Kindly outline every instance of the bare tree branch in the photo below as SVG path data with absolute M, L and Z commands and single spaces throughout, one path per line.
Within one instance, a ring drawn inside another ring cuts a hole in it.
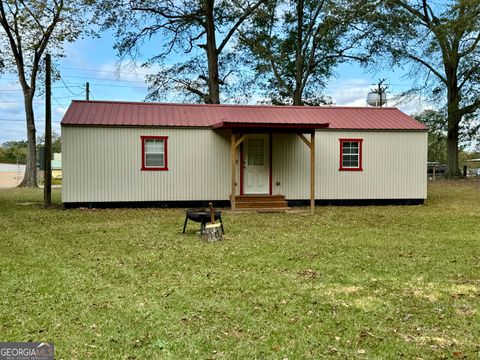
M 232 27 L 230 29 L 225 37 L 219 46 L 217 50 L 217 54 L 221 53 L 223 49 L 230 40 L 233 35 L 244 21 L 261 5 L 267 1 L 265 0 L 258 0 L 253 6 L 248 8 Z

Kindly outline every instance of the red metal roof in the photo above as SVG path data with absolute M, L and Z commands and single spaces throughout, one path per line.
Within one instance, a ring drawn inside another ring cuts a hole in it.
M 278 127 L 284 126 L 289 127 L 294 126 L 310 128 L 349 129 L 394 130 L 427 130 L 424 125 L 395 108 L 339 107 L 275 106 L 243 105 L 182 104 L 160 103 L 97 101 L 82 101 L 74 100 L 63 117 L 62 125 L 115 126 L 148 126 L 171 127 L 210 127 L 214 128 L 248 126 L 256 125 Z

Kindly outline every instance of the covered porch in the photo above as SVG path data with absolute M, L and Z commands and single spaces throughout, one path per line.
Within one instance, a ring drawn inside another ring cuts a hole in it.
M 272 175 L 274 154 L 272 150 L 274 134 L 290 134 L 303 142 L 308 149 L 309 157 L 309 173 L 294 175 L 309 178 L 309 189 L 310 209 L 313 214 L 315 207 L 315 133 L 316 129 L 327 128 L 329 124 L 321 122 L 313 123 L 295 123 L 275 122 L 261 123 L 230 121 L 223 121 L 212 126 L 213 129 L 226 129 L 231 131 L 230 139 L 231 183 L 230 202 L 232 211 L 248 209 L 254 210 L 259 209 L 265 210 L 274 209 L 289 209 L 284 194 L 274 193 Z

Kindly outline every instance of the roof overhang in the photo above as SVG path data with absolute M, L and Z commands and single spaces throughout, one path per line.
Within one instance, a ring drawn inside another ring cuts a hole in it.
M 293 123 L 277 122 L 279 123 L 271 122 L 267 123 L 255 122 L 239 122 L 223 121 L 212 125 L 211 129 L 223 129 L 240 130 L 245 132 L 254 131 L 266 131 L 289 132 L 310 132 L 319 129 L 328 128 L 330 123 Z

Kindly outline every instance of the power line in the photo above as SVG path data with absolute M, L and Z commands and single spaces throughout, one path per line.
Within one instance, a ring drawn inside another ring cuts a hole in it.
M 66 67 L 62 67 L 62 69 L 67 70 L 72 70 L 85 71 L 97 73 L 105 73 L 116 74 L 120 75 L 123 74 L 127 74 L 141 76 L 158 75 L 154 72 L 143 72 L 129 71 L 125 71 L 117 70 L 119 71 L 109 70 L 103 70 L 88 68 Z M 83 79 L 85 78 L 99 80 L 111 81 L 132 82 L 138 82 L 142 80 L 127 80 L 103 78 L 92 78 L 87 76 L 63 75 L 60 77 L 69 78 L 79 78 Z M 351 86 L 364 86 L 366 87 L 371 85 L 370 82 L 366 83 L 358 83 L 336 82 L 329 82 L 328 86 L 334 85 Z M 394 86 L 409 86 L 412 84 L 404 83 L 389 83 L 389 85 Z M 56 70 L 60 73 L 59 69 Z
M 61 107 L 62 109 L 66 110 L 66 108 L 62 105 L 60 103 L 56 97 L 52 94 L 52 96 L 57 105 Z
M 3 101 L 2 99 L 1 103 L 4 104 L 24 104 L 24 102 L 22 101 Z M 31 102 L 34 104 L 43 104 L 45 99 L 41 98 L 39 99 L 35 99 Z M 72 97 L 70 96 L 66 97 L 56 97 L 57 100 L 62 99 L 72 99 Z
M 143 76 L 153 75 L 157 75 L 157 73 L 153 73 L 147 72 L 148 73 L 140 72 L 117 71 L 107 70 L 102 70 L 87 68 L 65 67 L 61 69 L 86 71 L 100 73 L 126 74 L 140 75 Z M 334 82 L 329 82 L 329 84 L 339 84 L 347 86 L 370 86 L 370 83 L 356 83 Z M 389 85 L 396 86 L 409 86 L 412 84 L 402 83 L 389 83 Z M 118 80 L 121 81 L 135 81 L 133 80 Z M 99 79 L 102 80 L 112 80 L 110 79 Z M 63 77 L 73 77 L 71 76 L 65 76 Z
M 92 85 L 107 87 L 111 87 L 130 88 L 139 88 L 144 89 L 148 86 L 147 85 L 143 86 L 125 85 L 110 84 L 100 83 L 95 83 L 89 82 L 91 86 Z M 86 85 L 83 83 L 67 83 L 72 87 L 73 87 L 72 84 L 78 84 L 77 88 L 78 87 L 82 87 L 82 88 Z
M 83 88 L 85 84 L 79 83 L 65 83 L 63 79 L 62 80 L 64 87 L 52 87 L 52 89 L 61 89 L 65 88 L 74 96 L 66 96 L 63 98 L 68 98 L 77 97 L 82 95 L 84 91 L 78 93 L 74 93 L 70 88 Z M 361 94 L 365 94 L 369 85 L 365 84 L 366 85 L 358 85 L 365 87 L 365 91 L 361 90 L 357 90 L 353 91 L 346 89 L 347 90 L 337 89 L 332 89 L 322 93 L 326 95 L 331 94 L 345 94 L 350 95 Z M 98 87 L 126 88 L 139 89 L 145 89 L 149 86 L 146 83 L 144 86 L 124 85 L 111 84 L 99 83 L 89 83 Z M 20 89 L 0 89 L 0 91 L 9 91 L 7 92 L 23 91 Z
M 21 89 L 0 89 L 0 91 L 5 92 L 15 92 L 24 91 Z M 62 89 L 65 87 L 61 86 L 59 87 L 52 87 L 52 89 Z M 73 87 L 81 87 L 79 86 L 70 86 Z M 74 95 L 77 96 L 79 95 Z
M 0 118 L 0 121 L 5 122 L 24 122 L 27 120 L 23 119 L 14 119 Z M 38 121 L 45 121 L 45 119 L 35 119 L 36 123 Z M 60 120 L 54 120 L 51 122 L 60 123 Z
M 145 86 L 138 86 L 122 85 L 104 84 L 90 83 L 93 85 L 98 86 L 108 87 L 121 88 L 135 88 L 144 89 L 147 87 Z
M 4 104 L 24 104 L 24 102 L 20 101 L 3 101 L 2 99 L 1 103 Z M 32 103 L 35 104 L 43 104 L 43 99 L 38 99 L 40 100 L 33 100 Z
M 72 85 L 75 84 L 80 84 L 78 83 L 68 83 L 71 85 L 67 85 L 63 80 L 61 81 L 65 84 L 64 85 L 63 87 L 52 87 L 52 89 L 61 89 L 65 88 L 75 97 L 81 96 L 84 92 L 84 91 L 79 92 L 81 93 L 75 93 L 69 89 L 75 87 L 78 88 L 83 88 L 84 83 L 83 86 L 79 85 Z M 142 86 L 120 85 L 109 84 L 105 84 L 91 83 L 97 86 L 111 87 L 132 88 L 138 88 L 145 89 L 148 85 Z M 0 89 L 0 91 L 10 92 L 14 92 L 23 91 L 20 89 Z
M 142 79 L 136 80 L 126 80 L 110 78 L 99 78 L 87 76 L 80 76 L 66 75 L 62 75 L 62 77 L 67 78 L 75 78 L 80 79 L 97 80 L 112 81 L 125 82 L 129 82 L 138 83 L 143 81 Z
M 79 96 L 82 95 L 83 91 L 77 94 L 74 93 L 67 85 L 61 76 L 60 75 L 60 79 L 64 86 L 71 94 L 75 96 Z
M 123 74 L 132 74 L 145 76 L 152 75 L 157 75 L 154 73 L 145 73 L 135 72 L 117 71 L 113 71 L 93 69 L 83 68 L 67 67 L 63 67 L 63 69 L 72 70 L 77 70 L 93 72 L 104 73 Z

